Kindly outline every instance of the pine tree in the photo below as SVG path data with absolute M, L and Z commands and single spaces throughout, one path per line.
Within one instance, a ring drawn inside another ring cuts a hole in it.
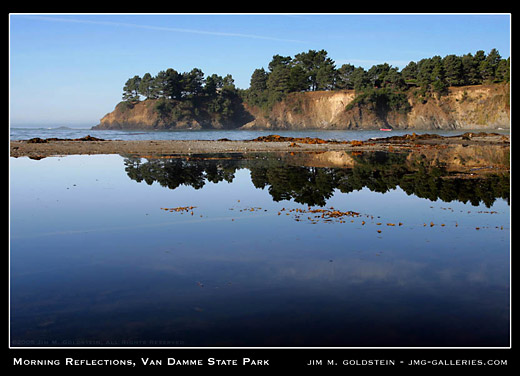
M 175 70 L 169 67 L 164 74 L 163 83 L 163 93 L 166 98 L 175 99 L 181 99 L 183 88 L 183 76 Z
M 510 82 L 510 58 L 506 59 L 501 59 L 499 63 L 498 64 L 495 75 L 495 81 L 498 82 Z
M 470 52 L 469 54 L 463 55 L 461 59 L 463 79 L 464 85 L 474 85 L 479 84 L 483 81 L 480 76 L 478 64 L 476 60 Z
M 445 74 L 446 83 L 450 86 L 459 86 L 464 84 L 462 60 L 461 58 L 455 55 L 448 55 L 444 57 L 442 64 L 443 63 Z
M 493 82 L 495 79 L 495 73 L 501 59 L 499 52 L 494 47 L 484 60 L 479 65 L 481 75 L 484 81 L 489 82 Z
M 355 68 L 354 65 L 348 64 L 344 64 L 337 70 L 336 81 L 336 88 L 341 89 L 353 89 L 354 87 L 352 76 L 353 73 Z
M 438 97 L 446 93 L 448 86 L 446 80 L 444 67 L 440 56 L 434 56 L 432 59 L 433 67 L 431 75 L 431 79 L 432 83 L 431 83 L 433 91 L 437 94 Z
M 202 85 L 204 78 L 204 74 L 201 70 L 197 68 L 193 68 L 190 72 L 184 72 L 182 75 L 182 96 L 191 98 L 197 96 L 202 93 Z
M 258 69 L 256 69 L 253 73 L 250 80 L 250 88 L 251 92 L 255 92 L 256 93 L 265 91 L 267 89 L 267 85 L 268 73 L 262 68 Z
M 131 102 L 135 101 L 139 101 L 139 87 L 141 80 L 141 78 L 137 75 L 127 80 L 123 88 L 123 100 Z
M 406 67 L 401 70 L 401 75 L 404 80 L 407 81 L 415 82 L 417 79 L 417 69 L 418 71 L 417 65 L 418 64 L 413 61 L 411 61 Z
M 268 100 L 271 104 L 282 99 L 290 90 L 290 84 L 289 86 L 290 78 L 290 68 L 286 66 L 282 65 L 277 65 L 269 75 L 268 79 L 266 83 L 269 94 Z
M 147 99 L 155 99 L 156 95 L 154 89 L 154 85 L 155 81 L 153 77 L 152 77 L 150 73 L 145 73 L 142 78 L 140 82 L 138 90 L 140 95 L 144 96 Z

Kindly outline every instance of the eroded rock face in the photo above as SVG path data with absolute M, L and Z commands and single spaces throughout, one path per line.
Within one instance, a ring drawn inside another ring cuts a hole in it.
M 450 88 L 449 94 L 438 98 L 430 98 L 425 102 L 409 92 L 408 99 L 411 110 L 405 114 L 394 111 L 377 111 L 366 106 L 348 106 L 357 95 L 353 90 L 291 93 L 283 101 L 278 103 L 267 113 L 242 103 L 241 115 L 225 121 L 216 117 L 190 116 L 177 119 L 161 116 L 154 109 L 154 101 L 150 100 L 127 106 L 120 104 L 102 119 L 96 129 L 198 129 L 202 128 L 213 129 L 231 128 L 254 129 L 378 129 L 382 127 L 390 127 L 396 129 L 435 129 L 510 128 L 509 85 L 480 85 Z
M 405 114 L 395 111 L 380 111 L 361 106 L 357 106 L 347 109 L 348 104 L 354 100 L 355 94 L 354 90 L 342 91 L 292 93 L 283 101 L 275 105 L 269 114 L 262 116 L 258 113 L 255 120 L 242 127 L 249 129 L 309 129 L 313 128 L 332 129 L 376 129 L 390 127 L 396 129 L 445 129 L 510 128 L 509 85 L 478 85 L 472 86 L 450 88 L 449 94 L 440 98 L 430 98 L 425 102 L 415 97 L 412 93 L 408 93 L 408 100 L 411 110 Z
M 160 110 L 161 100 L 150 99 L 135 103 L 121 102 L 117 104 L 114 110 L 103 117 L 98 124 L 91 129 L 134 129 L 155 130 L 178 129 L 234 129 L 239 127 L 254 119 L 238 98 L 231 100 L 229 113 L 225 115 L 211 111 L 207 102 L 202 102 L 195 106 L 185 107 L 182 102 L 175 100 L 168 101 L 169 110 Z
M 408 93 L 409 112 L 385 111 L 364 106 L 349 106 L 356 97 L 355 90 L 326 91 L 291 93 L 283 101 L 276 103 L 268 113 L 243 103 L 237 103 L 235 110 L 236 116 L 226 119 L 207 115 L 202 109 L 197 116 L 185 116 L 178 118 L 161 116 L 156 109 L 154 100 L 148 100 L 132 105 L 118 104 L 114 110 L 103 117 L 95 129 L 235 129 L 375 129 L 383 128 L 406 129 L 483 129 L 510 128 L 510 89 L 508 84 L 497 84 L 493 85 L 479 85 L 450 88 L 449 93 L 441 98 L 430 98 L 426 101 L 414 96 L 412 92 Z

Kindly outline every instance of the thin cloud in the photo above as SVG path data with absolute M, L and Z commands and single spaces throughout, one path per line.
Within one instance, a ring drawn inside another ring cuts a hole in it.
M 185 33 L 229 37 L 256 39 L 285 42 L 298 43 L 305 43 L 304 41 L 298 40 L 281 38 L 262 35 L 248 34 L 227 32 L 211 31 L 192 29 L 169 27 L 137 24 L 121 22 L 101 21 L 86 20 L 74 18 L 65 18 L 41 16 L 22 16 L 25 18 L 54 22 L 76 23 L 89 24 L 102 25 L 120 27 L 126 27 L 168 32 Z

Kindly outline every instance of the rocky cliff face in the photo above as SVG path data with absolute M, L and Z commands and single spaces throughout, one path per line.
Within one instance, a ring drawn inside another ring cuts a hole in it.
M 355 99 L 355 91 L 341 91 L 292 93 L 283 102 L 277 103 L 269 114 L 262 114 L 254 109 L 249 109 L 255 116 L 255 120 L 241 127 L 251 129 L 309 129 L 313 128 L 332 129 L 378 129 L 382 127 L 390 127 L 396 129 L 465 129 L 486 128 L 493 129 L 510 127 L 509 85 L 478 85 L 472 86 L 450 88 L 449 94 L 439 98 L 429 98 L 426 102 L 409 93 L 408 101 L 412 110 L 406 113 L 394 111 L 377 111 L 366 106 L 355 106 L 346 110 L 347 105 Z
M 418 103 L 412 100 L 412 110 L 407 117 L 408 126 L 412 128 L 452 128 L 456 129 L 463 128 L 510 128 L 510 85 L 478 85 L 462 87 L 451 88 L 449 95 L 438 100 L 430 100 L 426 103 Z
M 145 101 L 135 104 L 137 105 L 128 105 L 123 102 L 119 103 L 112 112 L 107 114 L 103 117 L 98 125 L 92 129 L 122 129 L 161 128 L 163 125 L 158 112 L 154 110 L 154 107 L 152 101 Z
M 147 100 L 131 104 L 126 102 L 120 102 L 113 111 L 105 115 L 93 129 L 144 129 L 155 130 L 178 129 L 218 129 L 237 128 L 253 120 L 252 115 L 247 112 L 241 102 L 237 100 L 233 102 L 230 108 L 232 109 L 231 114 L 224 115 L 215 113 L 208 110 L 207 103 L 201 103 L 197 106 L 192 104 L 175 101 L 171 101 L 161 108 L 161 100 Z
M 450 88 L 449 93 L 439 99 L 433 98 L 424 101 L 410 93 L 407 98 L 411 108 L 410 112 L 385 111 L 375 110 L 369 106 L 356 105 L 347 107 L 357 95 L 353 90 L 292 93 L 275 105 L 268 114 L 257 108 L 244 105 L 242 113 L 231 121 L 221 121 L 217 118 L 202 117 L 177 120 L 161 117 L 154 109 L 153 103 L 146 101 L 137 104 L 131 108 L 119 104 L 113 112 L 106 115 L 95 129 L 141 129 L 196 128 L 284 129 L 378 129 L 382 127 L 390 127 L 396 129 L 483 129 L 510 128 L 510 85 L 499 84 L 495 85 L 480 85 Z

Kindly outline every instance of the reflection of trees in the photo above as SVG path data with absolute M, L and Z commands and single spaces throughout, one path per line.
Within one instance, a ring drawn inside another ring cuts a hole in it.
M 399 184 L 399 177 L 409 171 L 405 165 L 406 157 L 402 154 L 392 154 L 381 152 L 375 152 L 371 153 L 364 153 L 360 156 L 354 156 L 356 163 L 354 169 L 337 169 L 337 187 L 341 192 L 346 193 L 362 189 L 366 187 L 372 191 L 384 193 L 391 189 L 395 189 Z
M 250 167 L 253 184 L 258 188 L 262 188 L 269 186 L 268 190 L 274 201 L 288 200 L 292 199 L 296 202 L 304 204 L 324 206 L 327 199 L 332 196 L 335 185 L 334 170 L 327 168 L 304 167 L 294 166 L 276 166 L 272 167 Z
M 356 163 L 353 168 L 336 168 L 291 166 L 276 158 L 238 159 L 224 159 L 220 158 L 191 160 L 186 158 L 150 159 L 145 162 L 140 158 L 125 158 L 125 170 L 131 179 L 140 182 L 144 180 L 148 185 L 157 182 L 162 186 L 174 189 L 181 185 L 191 186 L 196 189 L 200 189 L 208 182 L 216 183 L 223 181 L 232 182 L 237 169 L 246 168 L 250 170 L 251 180 L 255 187 L 261 189 L 267 188 L 274 201 L 291 200 L 303 204 L 324 206 L 336 189 L 344 193 L 367 188 L 375 192 L 383 193 L 399 187 L 408 194 L 433 200 L 470 202 L 474 206 L 482 202 L 489 208 L 498 197 L 509 201 L 509 175 L 495 175 L 479 178 L 466 179 L 449 176 L 442 166 L 428 166 L 420 161 L 410 166 L 405 155 L 376 152 L 355 156 Z
M 181 185 L 191 186 L 196 189 L 202 188 L 207 181 L 215 183 L 222 181 L 232 182 L 234 178 L 234 174 L 238 166 L 233 165 L 232 161 L 201 160 L 195 161 L 191 161 L 177 158 L 173 159 L 151 159 L 146 162 L 142 163 L 140 158 L 126 158 L 124 162 L 126 167 L 125 170 L 130 178 L 138 182 L 144 181 L 150 185 L 156 181 L 162 186 L 174 189 Z

